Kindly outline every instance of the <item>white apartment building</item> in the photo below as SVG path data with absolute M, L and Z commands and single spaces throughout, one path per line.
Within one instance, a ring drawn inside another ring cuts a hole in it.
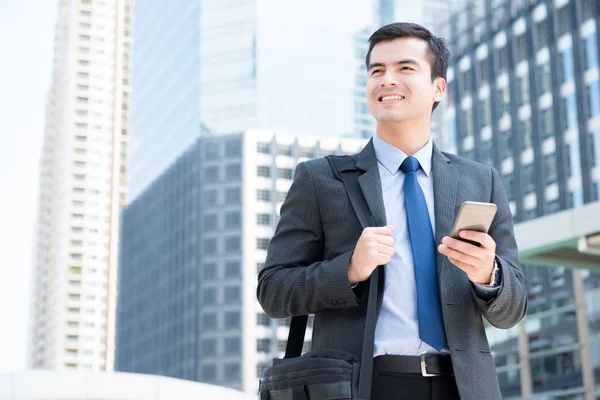
M 200 138 L 124 210 L 120 243 L 119 295 L 117 313 L 116 371 L 156 374 L 222 385 L 255 394 L 262 371 L 274 358 L 284 356 L 289 320 L 272 320 L 263 311 L 256 298 L 257 273 L 264 265 L 268 244 L 279 220 L 279 211 L 291 186 L 295 167 L 299 162 L 331 154 L 355 154 L 366 144 L 367 139 L 301 135 L 284 132 L 248 130 L 243 133 Z M 305 335 L 308 343 L 312 334 L 310 326 Z
M 48 94 L 44 140 L 40 170 L 41 178 L 35 242 L 28 354 L 28 367 L 35 369 L 113 370 L 114 361 L 114 343 L 119 214 L 127 199 L 126 177 L 129 128 L 129 67 L 133 0 L 59 0 L 56 26 L 53 81 Z

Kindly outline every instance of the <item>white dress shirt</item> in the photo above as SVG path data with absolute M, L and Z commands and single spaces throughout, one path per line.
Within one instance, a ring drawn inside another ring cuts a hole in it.
M 394 355 L 418 355 L 424 353 L 438 353 L 438 351 L 421 340 L 419 336 L 417 306 L 417 296 L 413 257 L 406 216 L 403 188 L 405 175 L 399 168 L 407 155 L 397 148 L 374 135 L 373 140 L 381 181 L 387 224 L 394 227 L 393 235 L 395 252 L 385 269 L 385 283 L 382 306 L 376 326 L 375 337 L 374 356 L 389 354 Z M 421 167 L 417 172 L 417 178 L 425 197 L 434 237 L 435 235 L 435 223 L 433 178 L 431 173 L 433 144 L 431 140 L 413 156 L 419 161 Z M 447 352 L 446 348 L 441 352 Z

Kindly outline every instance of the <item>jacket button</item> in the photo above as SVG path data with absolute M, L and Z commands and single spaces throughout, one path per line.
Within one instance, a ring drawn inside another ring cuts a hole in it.
M 329 301 L 329 304 L 334 307 L 338 307 L 346 305 L 346 300 L 342 298 L 337 298 L 339 299 L 334 299 Z

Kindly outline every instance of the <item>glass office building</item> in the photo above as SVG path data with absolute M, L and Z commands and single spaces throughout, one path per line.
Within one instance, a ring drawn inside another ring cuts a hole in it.
M 362 0 L 307 0 L 300 2 L 286 2 L 271 0 L 137 0 L 134 39 L 132 119 L 133 123 L 132 157 L 129 179 L 131 199 L 135 198 L 187 148 L 201 135 L 209 136 L 243 131 L 247 129 L 273 129 L 333 136 L 352 133 L 354 71 L 349 67 L 354 61 L 351 37 L 371 16 L 370 2 Z
M 600 200 L 600 82 L 598 29 L 600 25 L 600 3 L 595 0 L 488 0 L 471 2 L 468 7 L 453 15 L 439 33 L 446 38 L 452 52 L 444 117 L 447 130 L 446 141 L 450 150 L 494 167 L 501 173 L 516 223 L 521 222 Z M 582 368 L 593 368 L 597 382 L 600 375 L 600 316 L 597 309 L 600 281 L 599 274 L 565 268 L 523 265 L 530 294 L 528 315 L 522 325 L 504 332 L 490 327 L 489 336 L 496 362 L 504 399 L 519 399 L 531 390 L 533 399 L 583 399 Z M 582 346 L 577 320 L 578 312 L 584 317 L 590 336 L 591 365 L 582 365 L 580 350 Z M 574 285 L 583 284 L 586 308 L 577 310 Z
M 155 374 L 217 384 L 256 394 L 263 369 L 275 358 L 283 356 L 288 333 L 289 320 L 272 320 L 262 310 L 256 298 L 257 274 L 265 260 L 267 247 L 279 218 L 279 210 L 291 185 L 294 169 L 299 162 L 329 154 L 355 154 L 365 145 L 365 139 L 324 137 L 255 130 L 237 134 L 200 138 L 124 210 L 122 217 L 117 315 L 116 371 Z M 310 327 L 306 335 L 308 345 L 311 335 Z

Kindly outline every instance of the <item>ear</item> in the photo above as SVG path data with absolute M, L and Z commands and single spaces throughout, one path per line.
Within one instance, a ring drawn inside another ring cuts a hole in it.
M 444 78 L 440 77 L 436 77 L 433 83 L 435 89 L 434 96 L 433 100 L 436 102 L 440 102 L 442 99 L 445 93 L 446 89 L 446 82 Z

